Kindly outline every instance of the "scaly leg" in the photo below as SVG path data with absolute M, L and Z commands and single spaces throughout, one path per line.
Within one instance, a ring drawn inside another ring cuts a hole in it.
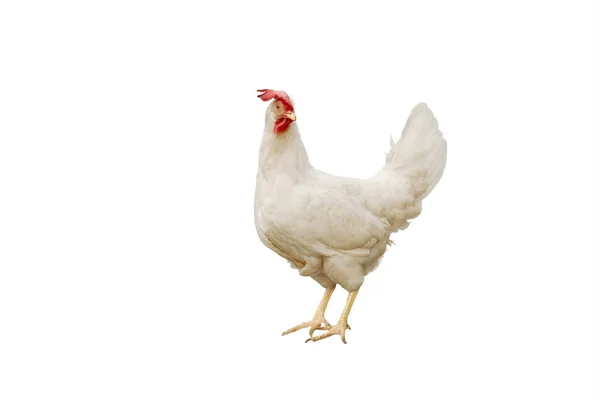
M 315 337 L 308 338 L 305 342 L 313 341 L 314 342 L 324 339 L 331 336 L 335 334 L 339 334 L 343 343 L 346 344 L 345 335 L 345 331 L 349 328 L 347 320 L 351 309 L 356 297 L 358 293 L 358 290 L 349 293 L 345 307 L 342 313 L 338 322 L 325 333 Z
M 312 320 L 300 324 L 283 332 L 282 335 L 286 335 L 304 328 L 310 327 L 309 334 L 311 337 L 315 330 L 325 330 L 331 328 L 331 324 L 325 320 L 324 315 L 327 306 L 332 294 L 335 289 L 335 284 L 333 287 L 327 288 L 316 311 Z

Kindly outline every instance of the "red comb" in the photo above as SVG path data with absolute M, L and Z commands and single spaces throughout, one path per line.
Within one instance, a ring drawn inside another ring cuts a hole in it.
M 262 89 L 256 91 L 263 92 L 257 96 L 264 101 L 268 101 L 272 99 L 280 100 L 287 108 L 293 110 L 293 106 L 289 97 L 284 91 L 279 91 L 268 89 Z

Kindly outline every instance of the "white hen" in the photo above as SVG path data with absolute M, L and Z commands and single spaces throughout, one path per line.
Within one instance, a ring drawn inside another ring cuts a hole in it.
M 265 245 L 286 259 L 304 276 L 310 276 L 326 289 L 313 319 L 285 331 L 284 335 L 306 327 L 310 328 L 308 341 L 316 341 L 338 333 L 345 344 L 348 314 L 366 275 L 376 268 L 389 243 L 391 234 L 407 227 L 410 220 L 421 214 L 421 203 L 441 178 L 446 162 L 446 142 L 438 128 L 437 120 L 426 104 L 418 104 L 412 111 L 397 144 L 390 139 L 391 146 L 384 167 L 370 179 L 356 179 L 333 176 L 312 167 L 298 130 L 293 103 L 284 91 L 261 90 L 260 98 L 265 101 L 273 99 L 266 111 L 264 132 L 261 144 L 255 196 L 255 223 L 259 237 Z M 332 327 L 324 318 L 325 310 L 337 283 L 349 292 L 347 303 L 337 324 Z M 324 334 L 312 337 L 315 330 L 327 330 Z

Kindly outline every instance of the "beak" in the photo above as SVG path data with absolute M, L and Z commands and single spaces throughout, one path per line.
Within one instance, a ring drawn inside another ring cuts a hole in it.
M 293 121 L 297 120 L 296 119 L 296 117 L 295 112 L 291 111 L 292 112 L 287 112 L 281 116 L 288 118 Z

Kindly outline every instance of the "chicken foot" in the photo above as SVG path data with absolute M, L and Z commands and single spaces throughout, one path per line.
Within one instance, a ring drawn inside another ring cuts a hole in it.
M 317 309 L 312 320 L 300 324 L 283 332 L 282 336 L 299 330 L 310 326 L 309 335 L 311 338 L 315 330 L 326 330 L 332 327 L 330 323 L 325 320 L 324 314 L 332 294 L 335 289 L 335 285 L 332 287 L 326 288 L 325 292 Z
M 346 344 L 345 335 L 346 329 L 350 329 L 347 321 L 350 311 L 358 293 L 358 290 L 349 293 L 346 304 L 338 322 L 333 326 L 325 333 L 315 337 L 310 336 L 305 342 L 309 342 L 310 341 L 315 342 L 337 334 L 339 334 L 343 343 Z

